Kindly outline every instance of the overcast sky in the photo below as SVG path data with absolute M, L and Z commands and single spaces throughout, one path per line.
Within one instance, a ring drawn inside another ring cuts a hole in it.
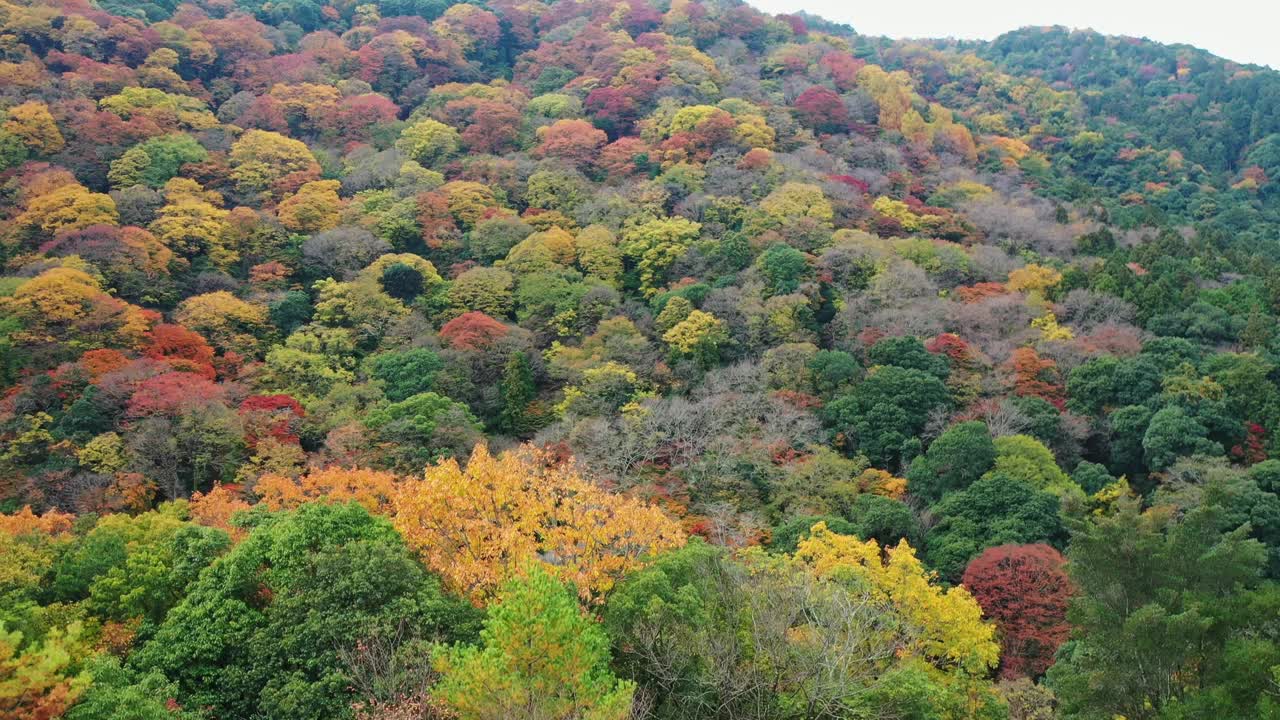
M 747 0 L 751 5 L 771 13 L 806 11 L 833 21 L 850 24 L 858 33 L 894 37 L 952 37 L 968 39 L 991 39 L 1007 31 L 1029 25 L 1061 25 L 1077 28 L 1090 28 L 1106 34 L 1145 37 L 1164 43 L 1186 43 L 1229 59 L 1280 68 L 1280 0 L 1058 0 L 1049 3 L 1036 0 Z

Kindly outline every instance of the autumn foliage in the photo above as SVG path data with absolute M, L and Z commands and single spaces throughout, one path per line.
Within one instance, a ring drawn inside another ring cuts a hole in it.
M 625 571 L 640 565 L 646 557 L 684 542 L 680 527 L 659 510 L 635 500 L 610 493 L 582 476 L 573 464 L 558 464 L 528 445 L 495 457 L 481 444 L 464 466 L 452 459 L 427 469 L 423 479 L 406 481 L 395 496 L 394 524 L 428 565 L 458 591 L 480 603 L 489 597 L 525 563 L 535 559 L 546 563 L 556 576 L 573 583 L 583 597 L 599 599 Z
M 1020 396 L 1041 398 L 1060 408 L 1065 405 L 1065 392 L 1062 386 L 1056 363 L 1052 359 L 1042 358 L 1031 346 L 1015 349 L 1006 365 L 1012 377 L 1013 389 L 1014 393 Z
M 307 502 L 327 502 L 331 503 L 356 502 L 375 514 L 388 515 L 392 512 L 401 480 L 392 473 L 372 470 L 339 468 L 334 467 L 307 473 L 296 479 L 274 474 L 265 475 L 259 479 L 255 487 L 255 492 L 266 506 L 272 510 L 291 509 Z
M 509 329 L 500 322 L 479 311 L 472 311 L 463 314 L 449 321 L 442 326 L 440 332 L 440 337 L 453 347 L 463 350 L 479 350 L 489 346 L 506 335 Z
M 1043 26 L 967 42 L 874 38 L 806 13 L 770 14 L 737 0 L 202 0 L 0 0 L 0 717 L 487 720 L 947 718 L 1065 720 L 1275 717 L 1280 584 L 1280 72 L 1151 41 Z M 1072 645 L 1064 645 L 1066 584 L 1060 551 L 1074 580 Z M 525 569 L 537 582 L 499 610 Z
M 252 505 L 245 499 L 243 490 L 239 485 L 220 484 L 203 493 L 194 493 L 189 502 L 190 512 L 192 520 L 202 525 L 223 530 L 238 538 L 243 535 L 243 531 L 232 524 L 231 519 L 237 513 L 250 509 Z
M 11 536 L 16 536 L 32 533 L 39 533 L 47 535 L 53 535 L 69 532 L 75 517 L 65 512 L 53 511 L 38 515 L 33 512 L 30 506 L 24 506 L 20 511 L 10 514 L 0 514 L 0 531 Z
M 982 673 L 995 665 L 999 648 L 994 637 L 994 628 L 982 622 L 981 609 L 965 587 L 956 587 L 945 590 L 929 582 L 930 578 L 910 546 L 904 540 L 895 546 L 882 549 L 875 541 L 863 541 L 855 537 L 834 533 L 822 522 L 813 527 L 809 538 L 801 541 L 795 553 L 795 559 L 809 566 L 820 576 L 840 577 L 848 572 L 866 582 L 873 597 L 887 600 L 917 632 L 911 644 L 902 650 L 944 664 L 954 664 L 971 673 Z
M 1064 567 L 1066 561 L 1058 551 L 1046 544 L 1008 545 L 990 548 L 969 563 L 961 582 L 976 598 L 986 616 L 995 622 L 999 630 L 1001 645 L 1000 676 L 1004 678 L 1037 677 L 1049 667 L 1058 648 L 1068 637 L 1070 628 L 1066 620 L 1066 611 L 1073 589 Z

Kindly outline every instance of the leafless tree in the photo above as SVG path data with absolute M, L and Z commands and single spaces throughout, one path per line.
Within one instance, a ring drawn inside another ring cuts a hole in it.
M 450 715 L 442 705 L 430 697 L 429 690 L 438 678 L 430 659 L 430 644 L 414 636 L 405 622 L 401 622 L 392 633 L 370 633 L 351 646 L 341 645 L 335 647 L 351 690 L 357 699 L 353 704 L 358 720 L 442 720 Z
M 339 227 L 313 235 L 302 244 L 303 263 L 315 272 L 346 280 L 365 267 L 375 259 L 391 250 L 391 246 L 384 240 L 361 228 L 351 227 Z
M 964 204 L 962 209 L 967 219 L 985 234 L 988 242 L 1015 251 L 1026 249 L 1060 257 L 1069 257 L 1073 252 L 1075 239 L 1089 229 L 1085 224 L 1063 224 L 1056 221 L 1053 206 L 1046 200 L 1026 195 L 1013 197 L 997 192 Z
M 639 670 L 643 694 L 653 698 L 675 717 L 762 720 L 777 717 L 776 698 L 780 691 L 799 701 L 803 718 L 843 718 L 860 706 L 860 701 L 882 682 L 883 673 L 919 630 L 899 623 L 894 612 L 868 589 L 820 577 L 801 565 L 763 561 L 745 564 L 709 558 L 696 570 L 702 603 L 716 622 L 698 623 L 660 613 L 646 615 L 627 627 L 621 640 L 621 659 Z
M 1069 292 L 1058 306 L 1060 321 L 1071 324 L 1083 332 L 1090 332 L 1100 325 L 1107 323 L 1132 323 L 1138 313 L 1133 305 L 1118 297 L 1085 289 L 1074 289 Z
M 996 246 L 987 244 L 979 244 L 970 248 L 970 267 L 975 282 L 1005 282 L 1010 272 L 1024 265 L 1023 261 L 1010 255 L 1004 250 Z
M 1023 433 L 1030 425 L 1030 418 L 1014 404 L 1006 400 L 984 406 L 982 417 L 993 437 L 1001 437 Z

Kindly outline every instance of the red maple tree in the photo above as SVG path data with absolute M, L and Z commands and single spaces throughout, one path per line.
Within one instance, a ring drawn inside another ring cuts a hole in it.
M 1006 545 L 990 548 L 970 562 L 963 575 L 962 583 L 975 597 L 987 617 L 995 621 L 1000 634 L 1002 651 L 999 672 L 1000 678 L 1035 677 L 1043 674 L 1052 663 L 1054 654 L 1069 635 L 1070 627 L 1066 619 L 1067 605 L 1074 590 L 1064 567 L 1065 559 L 1056 549 L 1044 544 Z
M 500 322 L 482 312 L 472 311 L 463 314 L 444 324 L 439 333 L 440 338 L 452 347 L 463 350 L 475 350 L 487 347 L 503 337 L 509 332 L 508 328 Z

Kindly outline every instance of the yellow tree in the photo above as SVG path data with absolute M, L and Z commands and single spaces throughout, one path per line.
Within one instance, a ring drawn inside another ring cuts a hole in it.
M 832 223 L 834 216 L 834 210 L 820 187 L 810 184 L 795 182 L 787 182 L 772 192 L 760 202 L 760 208 L 779 222 L 802 217 L 811 218 L 823 223 Z
M 166 183 L 163 193 L 167 201 L 149 227 L 153 234 L 167 247 L 175 252 L 189 257 L 205 253 L 218 267 L 226 268 L 238 259 L 238 255 L 230 245 L 230 226 L 227 221 L 229 212 L 216 205 L 221 200 L 216 192 L 207 192 L 195 181 L 183 178 L 174 178 Z
M 268 326 L 266 309 L 260 305 L 252 304 L 239 299 L 227 291 L 216 291 L 186 298 L 177 308 L 175 319 L 182 325 L 203 335 L 216 347 L 250 356 L 255 355 Z
M 54 267 L 23 283 L 8 297 L 0 298 L 0 311 L 9 314 L 21 323 L 23 330 L 13 335 L 16 339 L 34 344 L 57 343 L 63 351 L 75 352 L 102 347 L 135 347 L 141 343 L 151 323 L 142 309 L 113 297 L 101 288 L 97 280 L 81 270 L 69 267 Z
M 1032 320 L 1031 326 L 1041 331 L 1041 339 L 1047 341 L 1068 341 L 1073 339 L 1074 335 L 1070 329 L 1060 325 L 1055 314 L 1051 311 L 1042 316 Z
M 297 479 L 275 474 L 263 475 L 253 490 L 270 510 L 291 509 L 308 502 L 320 502 L 335 503 L 356 502 L 374 514 L 391 515 L 399 481 L 397 476 L 388 472 L 365 469 L 333 467 L 309 473 Z
M 90 651 L 81 637 L 81 625 L 77 621 L 63 630 L 53 630 L 42 640 L 34 643 L 24 642 L 23 632 L 9 632 L 0 624 L 0 720 L 23 720 L 61 717 L 80 697 L 91 683 L 91 676 L 82 668 L 82 660 Z
M 1052 268 L 1032 263 L 1009 272 L 1007 286 L 1010 291 L 1026 293 L 1030 295 L 1042 296 L 1048 290 L 1058 285 L 1062 279 L 1061 273 Z
M 460 135 L 453 127 L 432 119 L 427 118 L 407 127 L 396 142 L 396 146 L 401 152 L 425 166 L 430 167 L 452 158 L 459 150 L 461 143 Z
M 874 600 L 889 602 L 906 624 L 910 639 L 904 651 L 945 669 L 957 669 L 971 676 L 983 676 L 998 663 L 999 650 L 993 625 L 983 623 L 981 607 L 964 587 L 959 586 L 944 590 L 931 582 L 933 574 L 925 569 L 904 539 L 895 547 L 882 549 L 877 543 L 831 532 L 823 522 L 812 527 L 809 538 L 800 542 L 794 556 L 796 560 L 806 564 L 819 576 L 856 584 L 872 592 Z
M 241 190 L 252 192 L 269 190 L 270 186 L 285 176 L 297 173 L 318 175 L 320 168 L 313 155 L 304 143 L 274 132 L 259 130 L 249 130 L 232 145 L 229 157 L 232 170 L 230 174 Z
M 604 225 L 592 225 L 583 229 L 574 239 L 574 247 L 579 267 L 588 275 L 613 284 L 623 271 L 622 253 L 618 246 L 617 238 Z
M 680 217 L 651 220 L 627 229 L 623 234 L 621 248 L 624 253 L 635 261 L 640 273 L 640 286 L 646 297 L 656 295 L 669 267 L 686 253 L 688 249 L 700 236 L 701 224 Z
M 670 347 L 674 354 L 695 358 L 708 365 L 718 359 L 721 348 L 729 342 L 730 338 L 727 330 L 722 322 L 712 314 L 693 309 L 684 319 L 678 322 L 663 334 L 663 339 Z
M 514 277 L 511 273 L 499 268 L 487 267 L 474 267 L 455 278 L 448 291 L 451 316 L 458 316 L 470 311 L 477 311 L 496 318 L 505 317 L 511 309 Z
M 906 230 L 912 232 L 918 231 L 924 228 L 927 222 L 925 217 L 912 212 L 905 202 L 880 195 L 872 204 L 872 209 L 884 216 L 897 221 Z
M 47 236 L 51 236 L 62 230 L 76 230 L 99 224 L 114 225 L 118 224 L 118 213 L 113 199 L 109 195 L 91 192 L 82 185 L 74 183 L 64 184 L 34 198 L 29 202 L 25 210 L 16 220 L 17 226 L 31 233 L 42 233 Z
M 13 107 L 7 112 L 7 118 L 2 126 L 3 130 L 16 137 L 30 150 L 38 154 L 45 155 L 56 153 L 64 147 L 64 139 L 45 102 L 29 101 Z
M 900 130 L 905 115 L 911 108 L 913 94 L 910 76 L 904 71 L 887 72 L 878 65 L 866 65 L 858 72 L 857 81 L 860 88 L 868 93 L 875 99 L 879 108 L 878 123 L 883 130 Z
M 636 500 L 608 492 L 581 475 L 572 463 L 558 464 L 551 457 L 526 445 L 495 458 L 480 444 L 464 468 L 452 459 L 427 469 L 423 479 L 404 483 L 396 496 L 394 522 L 411 547 L 456 590 L 480 604 L 492 597 L 497 588 L 529 562 L 541 562 L 558 578 L 572 582 L 584 598 L 600 598 L 622 574 L 642 564 L 649 555 L 683 544 L 684 536 L 678 525 L 661 511 Z
M 303 233 L 316 233 L 336 227 L 339 222 L 342 202 L 338 195 L 340 182 L 335 180 L 323 180 L 305 183 L 297 193 L 281 202 L 277 209 L 277 214 L 282 224 L 289 229 Z
M 185 95 L 165 92 L 157 88 L 124 87 L 119 93 L 102 99 L 98 104 L 102 109 L 113 113 L 127 120 L 139 117 L 144 118 L 162 126 L 177 124 L 187 128 L 199 130 L 209 129 L 218 126 L 217 119 L 199 99 Z
M 10 631 L 0 622 L 0 720 L 60 717 L 87 687 L 90 678 L 77 668 L 89 650 L 80 639 L 78 622 L 63 630 L 54 629 L 39 638 L 24 639 L 22 633 Z M 24 618 L 23 606 L 33 607 L 57 560 L 76 539 L 72 531 L 74 516 L 54 511 L 36 516 L 28 506 L 13 514 L 0 514 L 0 585 L 4 590 L 6 614 L 16 620 Z M 53 616 L 40 614 L 43 621 Z
M 498 207 L 498 202 L 492 190 L 489 186 L 473 181 L 452 181 L 442 186 L 439 191 L 444 194 L 449 212 L 465 229 L 469 230 L 492 209 Z

